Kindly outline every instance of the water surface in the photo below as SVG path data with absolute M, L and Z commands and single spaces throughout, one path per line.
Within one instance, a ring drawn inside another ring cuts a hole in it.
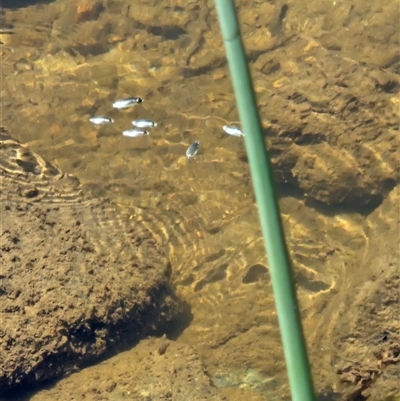
M 232 89 L 213 3 L 138 1 L 132 7 L 128 1 L 94 2 L 79 0 L 60 0 L 51 4 L 5 10 L 3 17 L 5 29 L 0 35 L 2 58 L 2 124 L 15 136 L 62 170 L 74 175 L 97 196 L 110 199 L 130 215 L 133 224 L 141 224 L 150 230 L 169 255 L 178 292 L 192 305 L 194 321 L 178 339 L 198 348 L 217 386 L 241 387 L 252 393 L 278 400 L 288 391 L 272 293 L 243 140 L 226 135 L 221 128 L 226 124 L 239 124 Z M 264 128 L 270 128 L 285 105 L 270 92 L 284 85 L 305 85 L 297 59 L 315 46 L 329 51 L 329 57 L 353 58 L 354 64 L 371 61 L 371 52 L 375 52 L 377 63 L 383 66 L 395 58 L 395 50 L 388 46 L 376 53 L 377 41 L 364 42 L 356 37 L 355 30 L 360 18 L 348 3 L 327 1 L 311 3 L 301 13 L 296 2 L 288 4 L 240 1 L 238 7 L 261 108 Z M 327 305 L 350 278 L 343 274 L 347 266 L 355 266 L 365 259 L 369 243 L 364 216 L 348 208 L 310 207 L 302 190 L 285 185 L 282 180 L 279 187 L 282 216 L 292 257 L 301 308 L 314 366 L 321 363 L 311 340 Z M 144 118 L 158 122 L 149 137 L 133 138 L 122 137 L 122 131 L 130 128 L 130 120 Z M 125 110 L 112 109 L 113 100 L 139 95 L 145 102 Z M 324 88 L 318 79 L 310 79 L 308 90 L 315 93 L 314 103 L 323 102 Z M 383 17 L 374 11 L 379 6 L 371 1 L 367 9 L 358 4 L 356 9 L 381 24 Z M 105 115 L 115 120 L 114 124 L 97 127 L 88 121 L 94 115 Z M 197 139 L 201 145 L 199 153 L 189 162 L 185 156 L 186 148 Z M 335 372 L 328 369 L 324 380 L 327 387 L 335 383 Z M 387 1 L 383 6 L 386 12 L 391 6 Z M 327 353 L 331 352 L 329 343 L 324 345 Z

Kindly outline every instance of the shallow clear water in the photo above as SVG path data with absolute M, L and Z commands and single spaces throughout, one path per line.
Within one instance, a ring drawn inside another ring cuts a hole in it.
M 2 124 L 17 138 L 64 171 L 74 175 L 96 195 L 121 205 L 135 223 L 146 226 L 168 253 L 172 264 L 174 281 L 180 294 L 193 306 L 194 321 L 178 340 L 194 345 L 202 355 L 211 374 L 221 386 L 239 386 L 274 399 L 286 391 L 286 379 L 267 265 L 242 138 L 227 136 L 221 128 L 226 124 L 239 124 L 232 90 L 213 3 L 138 1 L 131 8 L 128 1 L 99 2 L 60 0 L 49 5 L 9 10 L 2 16 L 6 29 L 0 34 L 2 58 Z M 280 188 L 280 206 L 293 261 L 306 334 L 312 334 L 325 305 L 347 279 L 342 273 L 345 265 L 357 263 L 364 258 L 369 240 L 365 232 L 365 218 L 355 212 L 330 210 L 328 214 L 310 207 L 289 188 Z M 283 28 L 281 8 L 274 4 L 259 2 L 238 2 L 245 40 L 254 64 L 255 85 L 262 105 L 264 126 L 269 127 L 277 110 L 268 106 L 264 96 L 269 89 L 257 66 L 257 59 L 277 48 L 288 49 L 286 63 L 280 63 L 287 76 L 276 80 L 276 88 L 289 76 L 295 77 L 296 69 L 290 58 L 297 51 L 301 54 L 307 41 L 311 47 L 320 27 L 323 32 L 343 31 L 335 23 L 347 16 L 350 26 L 356 23 L 345 2 L 325 2 L 325 10 L 309 8 L 297 17 L 298 29 Z M 131 119 L 148 118 L 158 124 L 147 137 L 127 138 L 122 136 L 122 131 L 131 128 Z M 125 110 L 112 109 L 114 100 L 139 95 L 145 102 Z M 105 115 L 115 120 L 113 124 L 95 127 L 88 119 L 95 115 Z M 201 148 L 194 159 L 188 161 L 185 156 L 186 148 L 198 139 Z M 368 45 L 352 55 L 359 60 L 368 59 Z M 331 12 L 333 27 L 324 26 L 321 17 Z M 349 46 L 341 49 L 344 58 L 355 50 Z

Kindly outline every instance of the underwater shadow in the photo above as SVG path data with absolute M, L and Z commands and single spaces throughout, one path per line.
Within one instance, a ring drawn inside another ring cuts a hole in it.
M 80 370 L 94 366 L 122 352 L 130 350 L 140 343 L 145 337 L 142 336 L 136 337 L 133 340 L 110 347 L 102 356 L 81 364 L 77 367 L 59 377 L 44 381 L 39 384 L 33 383 L 27 383 L 23 388 L 17 387 L 6 392 L 0 396 L 0 401 L 28 401 L 40 391 L 46 390 L 50 390 L 61 380 L 73 373 L 79 372 Z M 176 340 L 189 325 L 192 321 L 194 316 L 192 314 L 190 305 L 182 300 L 180 307 L 180 312 L 175 315 L 173 320 L 169 321 L 152 332 L 148 333 L 148 336 L 155 337 L 161 337 L 165 335 L 169 340 Z
M 40 4 L 49 4 L 55 2 L 55 0 L 2 0 L 1 5 L 4 8 L 14 9 L 27 7 Z

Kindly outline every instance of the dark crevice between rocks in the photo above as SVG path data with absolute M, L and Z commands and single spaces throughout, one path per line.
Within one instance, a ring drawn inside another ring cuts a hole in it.
M 329 205 L 325 203 L 310 197 L 305 197 L 305 205 L 315 210 L 319 213 L 326 216 L 334 216 L 338 214 L 355 213 L 365 216 L 367 216 L 372 213 L 375 209 L 381 205 L 384 199 L 383 195 L 371 195 L 368 199 L 368 203 L 357 202 L 355 201 L 351 203 L 333 203 Z
M 186 30 L 178 26 L 171 25 L 167 26 L 166 25 L 162 26 L 154 26 L 141 23 L 142 22 L 135 21 L 136 28 L 144 30 L 155 36 L 159 36 L 166 40 L 177 40 L 183 35 L 187 34 Z
M 358 390 L 346 397 L 346 401 L 365 401 L 370 398 L 368 397 L 370 396 L 365 396 L 362 394 L 363 390 L 364 389 L 360 389 Z
M 284 138 L 291 139 L 295 144 L 299 146 L 303 146 L 313 144 L 318 144 L 323 142 L 327 142 L 326 139 L 326 135 L 321 133 L 311 132 L 307 132 L 303 130 L 304 129 L 300 128 L 289 129 L 285 129 L 280 132 L 279 135 L 280 138 Z
M 300 200 L 304 198 L 304 191 L 292 182 L 288 181 L 289 182 L 279 182 L 276 187 L 278 198 L 291 197 Z

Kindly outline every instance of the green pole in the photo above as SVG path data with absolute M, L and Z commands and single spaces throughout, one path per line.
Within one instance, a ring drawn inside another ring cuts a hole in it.
M 258 206 L 260 220 L 270 268 L 270 273 L 286 363 L 293 401 L 314 401 L 315 397 L 296 295 L 292 274 L 289 254 L 287 250 L 277 199 L 272 168 L 266 151 L 254 92 L 239 28 L 233 0 L 215 0 L 222 34 L 224 41 L 239 114 L 243 130 L 245 134 L 245 143 L 255 193 Z

